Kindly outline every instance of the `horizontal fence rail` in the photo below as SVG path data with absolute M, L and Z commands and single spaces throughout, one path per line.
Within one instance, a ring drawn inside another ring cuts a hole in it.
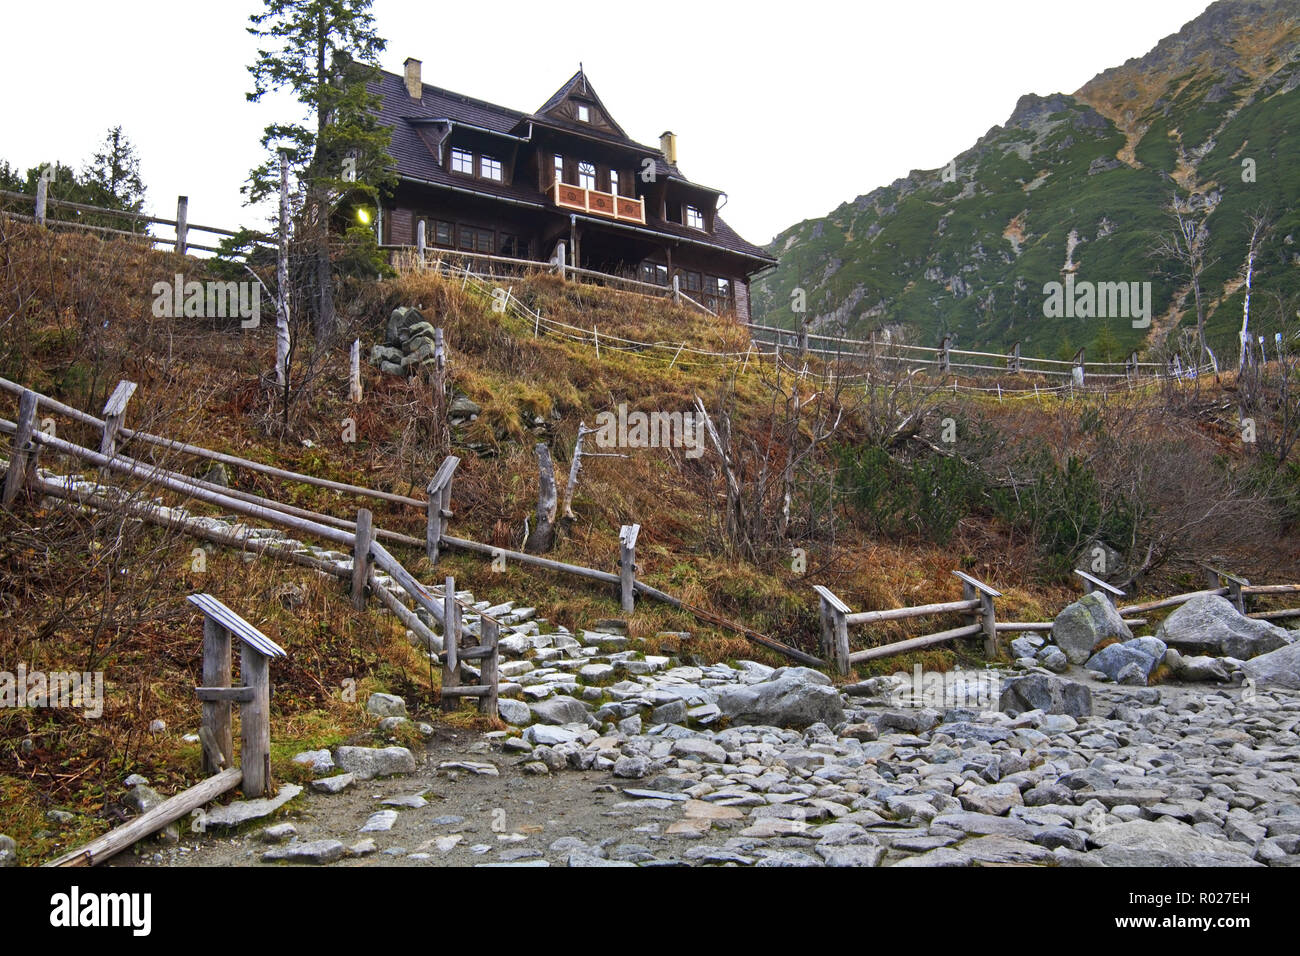
M 215 253 L 221 252 L 220 246 L 192 242 L 188 235 L 193 232 L 228 238 L 238 235 L 237 231 L 188 222 L 188 197 L 178 196 L 176 219 L 169 219 L 126 210 L 110 209 L 48 197 L 46 181 L 38 179 L 38 191 L 36 195 L 0 190 L 0 199 L 33 204 L 32 214 L 5 212 L 13 218 L 49 227 L 67 227 L 145 241 L 153 245 L 171 246 L 176 253 L 187 254 L 191 249 Z M 52 209 L 61 209 L 130 222 L 132 229 L 115 228 L 69 219 L 52 218 L 48 211 Z M 174 233 L 170 236 L 155 236 L 146 231 L 152 226 L 168 226 Z M 253 243 L 270 247 L 275 245 L 272 238 L 256 233 Z M 145 231 L 138 232 L 133 229 L 138 223 Z

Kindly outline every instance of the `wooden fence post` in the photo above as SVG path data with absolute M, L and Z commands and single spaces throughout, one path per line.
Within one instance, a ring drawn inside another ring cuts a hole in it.
M 233 764 L 232 700 L 206 700 L 201 703 L 202 714 L 200 735 L 203 747 L 202 768 L 205 774 L 214 774 Z M 230 632 L 213 618 L 205 615 L 203 625 L 204 632 L 203 643 L 202 679 L 204 687 L 219 688 L 231 688 L 231 672 L 232 660 Z
M 556 271 L 563 281 L 566 277 L 566 243 L 562 240 L 557 244 L 555 261 Z
M 939 366 L 941 373 L 948 373 L 950 370 L 950 352 L 952 337 L 949 333 L 943 337 L 938 355 Z
M 349 399 L 354 404 L 360 404 L 363 399 L 363 391 L 361 375 L 360 352 L 360 342 L 359 338 L 352 343 L 350 354 Z
M 426 220 L 420 219 L 417 223 L 417 245 L 418 261 L 422 269 L 425 265 L 426 251 Z
M 449 576 L 445 579 L 444 598 L 444 648 L 442 672 L 442 688 L 460 687 L 459 651 L 460 629 L 460 618 L 459 609 L 455 599 L 455 579 Z M 456 697 L 444 693 L 441 697 L 441 710 L 446 711 L 454 710 Z
M 357 514 L 353 557 L 351 597 L 354 607 L 359 610 L 364 609 L 366 601 L 366 587 L 370 572 L 371 558 L 371 546 L 374 536 L 371 510 L 359 509 Z
M 986 657 L 993 658 L 1002 654 L 996 626 L 994 599 L 1002 596 L 1001 592 L 959 571 L 951 572 L 963 582 L 963 599 L 968 600 L 978 600 L 981 607 L 969 613 L 970 624 L 980 624 L 984 636 Z
M 680 275 L 674 274 L 672 278 L 673 302 L 679 304 L 681 300 L 680 281 Z
M 1085 349 L 1081 347 L 1074 357 L 1071 373 L 1073 383 L 1082 386 L 1085 382 Z
M 822 652 L 825 657 L 833 661 L 836 671 L 840 674 L 846 674 L 849 669 L 849 645 L 846 616 L 851 610 L 827 588 L 817 584 L 814 589 L 820 596 L 821 642 Z
M 175 251 L 179 254 L 187 254 L 188 222 L 188 196 L 178 196 L 177 202 L 176 225 L 176 236 Z
M 620 573 L 621 605 L 623 613 L 631 613 L 635 608 L 635 557 L 636 543 L 640 528 L 639 523 L 631 525 L 623 525 L 620 531 Z
M 38 394 L 30 390 L 24 390 L 20 397 L 16 431 L 13 440 L 8 470 L 5 479 L 1 503 L 6 507 L 10 506 L 27 482 L 28 464 L 34 454 L 32 442 L 38 403 Z
M 1009 362 L 1010 371 L 1013 373 L 1019 373 L 1021 370 L 1021 344 L 1018 340 L 1013 347 Z
M 45 227 L 47 220 L 48 194 L 48 179 L 42 175 L 37 177 L 34 217 L 36 224 Z
M 122 425 L 127 404 L 137 388 L 137 384 L 123 379 L 118 384 L 107 400 L 103 410 L 104 423 L 99 453 L 112 458 L 116 452 L 116 437 Z
M 447 456 L 427 486 L 426 553 L 430 561 L 436 563 L 439 555 L 441 539 L 447 532 L 449 519 L 454 516 L 450 509 L 452 479 L 461 459 L 455 456 Z
M 241 643 L 240 656 L 240 674 L 245 686 L 251 691 L 250 698 L 241 705 L 241 768 L 243 772 L 242 792 L 248 797 L 255 798 L 270 795 L 272 783 L 270 767 L 269 707 L 270 689 L 269 658 L 247 643 Z
M 482 644 L 489 650 L 482 663 L 480 683 L 489 689 L 479 699 L 479 709 L 481 713 L 494 717 L 498 716 L 498 705 L 499 657 L 498 644 L 500 632 L 499 624 L 495 619 L 484 616 L 481 620 L 481 632 Z

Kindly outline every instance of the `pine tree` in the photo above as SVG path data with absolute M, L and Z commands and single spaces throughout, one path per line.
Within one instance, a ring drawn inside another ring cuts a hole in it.
M 266 93 L 289 89 L 315 123 L 271 124 L 265 128 L 262 143 L 269 155 L 251 174 L 244 191 L 252 204 L 278 190 L 278 150 L 287 149 L 304 204 L 295 227 L 295 241 L 312 261 L 307 275 L 316 341 L 322 343 L 335 331 L 334 280 L 330 254 L 330 225 L 340 200 L 378 202 L 379 188 L 392 182 L 393 159 L 386 153 L 392 130 L 377 123 L 379 97 L 366 86 L 378 76 L 378 56 L 387 43 L 375 33 L 370 0 L 266 0 L 263 13 L 251 15 L 249 33 L 271 44 L 259 48 L 255 62 L 249 68 L 255 87 L 246 99 L 257 103 Z M 355 242 L 356 230 L 348 230 L 348 239 Z
M 101 192 L 102 196 L 94 204 L 109 208 L 139 212 L 143 211 L 145 188 L 140 175 L 140 161 L 134 146 L 124 132 L 120 125 L 108 129 L 102 145 L 82 171 L 82 181 L 88 188 Z

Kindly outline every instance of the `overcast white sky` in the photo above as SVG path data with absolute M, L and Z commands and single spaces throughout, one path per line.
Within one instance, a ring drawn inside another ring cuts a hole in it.
M 556 4 L 505 0 L 375 0 L 377 29 L 389 41 L 382 65 L 397 73 L 408 55 L 423 60 L 425 81 L 517 109 L 533 111 L 583 62 L 593 86 L 629 136 L 651 145 L 669 127 L 679 135 L 679 163 L 688 177 L 730 193 L 724 217 L 750 241 L 764 243 L 792 223 L 816 216 L 916 168 L 938 168 L 1008 116 L 1022 93 L 1072 92 L 1098 72 L 1142 54 L 1204 9 L 1209 0 L 972 0 L 721 2 L 717 0 Z M 207 226 L 261 225 L 262 215 L 242 206 L 239 188 L 259 156 L 260 129 L 274 119 L 293 118 L 293 103 L 247 104 L 254 39 L 245 32 L 247 16 L 263 6 L 258 0 L 125 0 L 8 4 L 4 16 L 9 37 L 0 69 L 0 157 L 24 169 L 56 158 L 80 168 L 111 125 L 121 124 L 139 149 L 151 212 L 170 217 L 178 194 L 189 194 L 191 220 Z

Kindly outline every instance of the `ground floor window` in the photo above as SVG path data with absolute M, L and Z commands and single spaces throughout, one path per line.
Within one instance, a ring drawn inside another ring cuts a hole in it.
M 668 269 L 665 265 L 649 262 L 642 262 L 640 269 L 640 280 L 647 283 L 665 287 L 669 285 Z

